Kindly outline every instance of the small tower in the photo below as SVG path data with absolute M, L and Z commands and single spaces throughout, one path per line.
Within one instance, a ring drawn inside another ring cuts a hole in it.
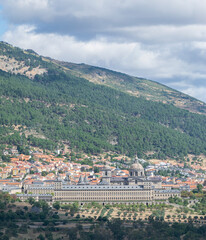
M 111 174 L 111 170 L 109 166 L 105 166 L 102 171 L 103 175 L 102 176 L 102 182 L 105 182 L 103 183 L 107 184 L 105 183 L 110 184 Z
M 54 189 L 62 189 L 62 181 L 58 172 L 57 175 L 55 182 L 54 180 Z
M 70 174 L 69 176 L 68 172 L 64 180 L 69 186 L 71 183 Z

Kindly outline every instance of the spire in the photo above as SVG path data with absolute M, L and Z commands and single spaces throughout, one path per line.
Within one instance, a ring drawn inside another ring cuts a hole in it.
M 57 176 L 56 179 L 57 181 L 61 181 L 61 178 L 59 172 L 57 172 Z
M 84 180 L 82 175 L 81 174 L 78 182 L 79 185 L 84 184 Z
M 84 182 L 85 184 L 89 184 L 88 178 L 87 177 L 85 173 Z
M 68 172 L 64 180 L 64 181 L 71 182 L 69 173 Z

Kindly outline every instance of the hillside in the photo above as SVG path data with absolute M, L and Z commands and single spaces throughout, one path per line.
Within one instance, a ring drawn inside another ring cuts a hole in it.
M 84 78 L 94 83 L 103 85 L 111 87 L 115 89 L 129 94 L 133 96 L 139 97 L 143 97 L 149 100 L 160 102 L 167 104 L 172 104 L 177 107 L 183 109 L 189 110 L 191 112 L 202 114 L 206 114 L 206 104 L 185 94 L 153 81 L 141 78 L 131 76 L 121 73 L 98 67 L 91 66 L 84 64 L 77 64 L 58 61 L 52 59 L 52 62 L 64 67 L 64 70 L 70 71 L 73 75 Z
M 28 150 L 30 146 L 38 146 L 44 149 L 54 150 L 57 146 L 67 145 L 70 149 L 94 154 L 104 151 L 110 151 L 127 154 L 132 157 L 136 152 L 139 156 L 160 158 L 171 157 L 181 157 L 190 153 L 195 154 L 206 153 L 206 116 L 202 114 L 195 114 L 183 109 L 178 108 L 171 104 L 171 95 L 166 95 L 168 88 L 162 85 L 146 80 L 139 79 L 140 85 L 148 84 L 138 97 L 127 93 L 127 89 L 133 87 L 126 84 L 129 79 L 137 79 L 123 74 L 105 70 L 112 79 L 118 83 L 118 76 L 125 78 L 125 82 L 126 90 L 119 90 L 114 86 L 106 86 L 89 81 L 85 74 L 78 76 L 77 69 L 65 67 L 61 64 L 40 56 L 31 50 L 25 51 L 1 42 L 0 47 L 0 98 L 0 141 L 2 150 L 6 144 L 17 145 L 22 152 Z M 179 92 L 169 89 L 179 96 L 176 101 L 180 101 L 180 96 L 183 96 L 190 109 L 204 113 L 206 109 L 204 104 Z M 168 104 L 157 101 L 147 100 L 149 92 L 153 96 L 158 85 L 157 96 L 161 91 Z M 88 75 L 92 76 L 93 72 L 87 68 Z M 111 76 L 116 74 L 116 78 Z M 153 88 L 148 87 L 153 84 Z M 147 89 L 147 94 L 143 94 Z

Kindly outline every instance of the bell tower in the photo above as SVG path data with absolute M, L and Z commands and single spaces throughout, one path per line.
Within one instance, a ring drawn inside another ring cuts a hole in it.
M 112 175 L 111 174 L 111 170 L 109 166 L 105 166 L 102 170 L 102 182 L 106 184 L 110 184 L 110 180 Z

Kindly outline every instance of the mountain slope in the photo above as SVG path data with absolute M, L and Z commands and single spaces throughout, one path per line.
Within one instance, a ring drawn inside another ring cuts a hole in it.
M 7 60 L 7 65 L 0 73 L 0 94 L 1 98 L 0 115 L 0 144 L 13 144 L 24 150 L 30 146 L 40 146 L 41 148 L 53 150 L 58 145 L 67 144 L 71 149 L 91 153 L 98 153 L 104 151 L 112 151 L 132 155 L 137 154 L 144 157 L 150 153 L 151 157 L 163 158 L 167 156 L 173 157 L 178 156 L 183 156 L 189 153 L 197 154 L 206 152 L 206 116 L 192 113 L 188 111 L 180 109 L 170 104 L 165 104 L 148 100 L 142 97 L 138 98 L 113 88 L 97 84 L 92 83 L 85 79 L 79 77 L 70 70 L 63 71 L 62 66 L 35 54 L 32 50 L 26 52 L 1 42 L 0 47 L 1 58 L 0 62 Z M 28 70 L 34 74 L 28 74 Z M 22 72 L 22 69 L 28 68 Z M 15 68 L 13 65 L 15 61 Z
M 131 76 L 121 73 L 98 67 L 91 66 L 84 64 L 78 64 L 63 62 L 55 60 L 51 61 L 64 67 L 64 69 L 69 71 L 76 76 L 84 78 L 94 83 L 108 86 L 118 90 L 129 94 L 133 96 L 139 97 L 141 96 L 149 100 L 161 102 L 167 104 L 172 104 L 177 107 L 188 110 L 191 112 L 202 114 L 206 114 L 206 104 L 185 94 L 153 81 L 141 78 Z

